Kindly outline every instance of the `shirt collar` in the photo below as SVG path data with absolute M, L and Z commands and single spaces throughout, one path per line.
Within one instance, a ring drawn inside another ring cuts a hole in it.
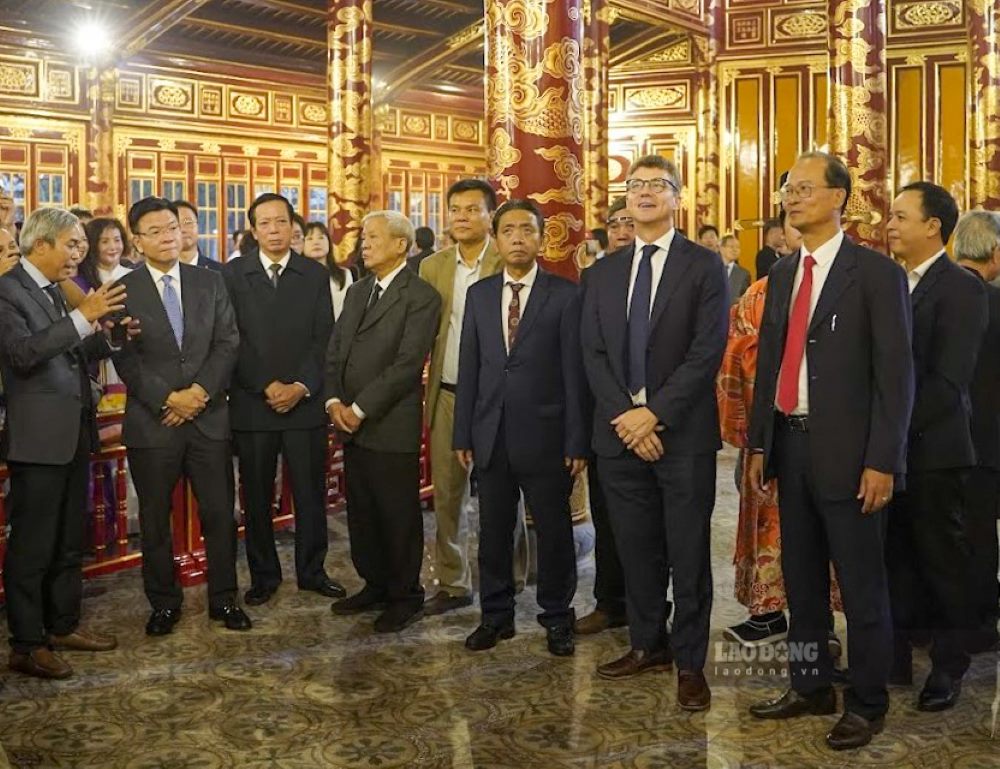
M 44 289 L 51 285 L 55 285 L 28 259 L 24 258 L 20 260 L 20 262 L 24 269 L 39 287 L 40 288 Z
M 375 281 L 381 288 L 383 293 L 388 289 L 390 284 L 401 271 L 407 267 L 405 258 L 398 267 L 381 279 Z
M 490 245 L 490 239 L 488 236 L 484 244 L 483 248 L 478 256 L 472 269 L 478 269 L 481 265 L 485 257 L 487 251 Z M 457 242 L 455 245 L 455 253 L 456 263 L 460 266 L 467 266 L 461 255 L 460 246 Z
M 159 282 L 165 275 L 169 275 L 173 280 L 175 285 L 180 285 L 180 262 L 175 262 L 171 269 L 165 272 L 162 271 L 155 267 L 147 260 L 145 264 L 155 282 Z
M 675 228 L 671 227 L 670 230 L 653 243 L 660 249 L 668 253 L 675 234 Z M 635 240 L 635 254 L 640 254 L 647 243 L 637 236 Z
M 943 249 L 933 256 L 927 259 L 914 269 L 910 270 L 910 274 L 914 276 L 918 281 L 924 277 L 934 263 L 947 252 Z
M 824 243 L 811 253 L 811 255 L 819 268 L 827 268 L 833 261 L 840 249 L 844 239 L 844 233 L 840 229 L 833 237 Z M 800 249 L 803 255 L 809 254 L 804 245 Z
M 503 274 L 504 286 L 508 283 L 518 283 L 527 288 L 530 289 L 537 278 L 538 270 L 538 265 L 536 261 L 529 272 L 523 278 L 517 279 L 513 278 L 508 272 L 506 268 L 504 269 Z
M 259 258 L 266 274 L 270 277 L 271 273 L 270 265 L 274 263 L 271 259 L 262 252 L 259 253 Z M 291 255 L 291 251 L 289 251 L 277 262 L 281 267 L 279 274 L 284 271 L 288 264 Z

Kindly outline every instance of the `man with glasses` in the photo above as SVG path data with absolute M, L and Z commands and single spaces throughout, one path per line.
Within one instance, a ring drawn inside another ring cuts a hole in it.
M 606 224 L 608 236 L 608 245 L 607 250 L 609 254 L 627 246 L 631 246 L 635 238 L 635 229 L 633 220 L 627 209 L 626 197 L 619 197 L 614 201 L 609 209 Z
M 144 258 L 144 264 L 119 280 L 128 290 L 127 314 L 140 319 L 143 332 L 141 342 L 125 346 L 114 358 L 116 368 L 129 390 L 122 435 L 138 497 L 144 589 L 153 610 L 145 627 L 149 636 L 170 634 L 180 617 L 183 594 L 174 569 L 171 527 L 171 500 L 178 481 L 185 476 L 191 483 L 197 504 L 207 553 L 209 616 L 231 630 L 248 630 L 252 623 L 237 603 L 235 495 L 226 391 L 237 359 L 239 336 L 234 314 L 221 274 L 179 263 L 181 237 L 176 206 L 163 198 L 147 197 L 133 205 L 127 217 L 135 248 Z
M 680 185 L 674 164 L 654 154 L 636 160 L 627 174 L 628 208 L 636 224 L 635 248 L 618 251 L 591 267 L 585 294 L 581 337 L 588 380 L 595 399 L 593 445 L 624 575 L 631 650 L 618 660 L 597 667 L 599 676 L 616 679 L 671 668 L 675 657 L 678 664 L 678 705 L 685 710 L 705 710 L 712 699 L 703 671 L 707 653 L 711 604 L 710 521 L 715 499 L 716 453 L 721 447 L 714 383 L 726 343 L 728 320 L 728 293 L 726 276 L 719 256 L 693 243 L 674 230 L 674 215 L 680 201 Z M 672 638 L 666 633 L 665 568 L 670 563 L 676 608 Z
M 178 200 L 172 202 L 178 212 L 181 237 L 181 246 L 180 261 L 186 264 L 209 269 L 215 271 L 222 271 L 222 265 L 214 260 L 205 256 L 201 251 L 199 243 L 199 229 L 198 210 L 193 204 L 185 200 Z
M 882 730 L 888 703 L 887 683 L 892 654 L 892 629 L 884 554 L 885 509 L 905 471 L 906 439 L 914 388 L 909 299 L 905 274 L 891 259 L 847 240 L 840 222 L 851 191 L 851 174 L 841 160 L 826 153 L 810 151 L 797 160 L 781 193 L 789 224 L 803 234 L 800 251 L 772 266 L 759 341 L 759 356 L 749 438 L 751 485 L 758 494 L 767 494 L 768 480 L 776 477 L 780 488 L 782 567 L 790 614 L 788 645 L 801 662 L 790 664 L 791 688 L 779 698 L 754 705 L 749 711 L 758 718 L 779 719 L 836 713 L 837 703 L 828 645 L 830 580 L 829 561 L 835 563 L 849 627 L 850 685 L 845 692 L 844 715 L 827 736 L 828 746 L 837 750 L 861 747 Z

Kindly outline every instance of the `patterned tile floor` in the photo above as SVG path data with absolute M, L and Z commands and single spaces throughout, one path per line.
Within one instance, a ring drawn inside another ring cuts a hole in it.
M 463 649 L 462 641 L 477 621 L 476 609 L 422 621 L 398 636 L 374 636 L 370 631 L 371 617 L 343 619 L 332 616 L 328 601 L 285 584 L 270 605 L 250 611 L 256 628 L 246 635 L 226 632 L 206 620 L 204 589 L 188 590 L 183 618 L 171 637 L 151 640 L 142 633 L 147 611 L 137 571 L 87 582 L 86 624 L 118 634 L 120 649 L 105 655 L 68 654 L 77 674 L 69 681 L 50 683 L 4 674 L 0 678 L 0 737 L 11 766 L 50 769 L 219 769 L 360 769 L 364 768 L 491 769 L 695 769 L 775 769 L 889 767 L 896 769 L 997 769 L 1000 765 L 1000 741 L 988 738 L 1000 696 L 997 657 L 976 657 L 959 706 L 948 714 L 921 714 L 912 707 L 918 689 L 895 689 L 886 731 L 868 748 L 846 755 L 828 752 L 822 740 L 834 717 L 810 718 L 781 723 L 756 721 L 747 715 L 747 705 L 783 685 L 780 675 L 728 677 L 710 666 L 714 703 L 708 714 L 686 714 L 676 709 L 674 676 L 654 673 L 629 682 L 604 682 L 594 675 L 594 666 L 625 649 L 625 630 L 579 640 L 575 657 L 561 660 L 547 655 L 529 587 L 519 602 L 519 636 L 490 652 L 472 656 Z M 732 596 L 731 552 L 737 504 L 732 485 L 733 453 L 723 453 L 719 462 L 719 493 L 713 541 L 716 594 L 713 640 L 721 640 L 722 629 L 743 616 Z M 329 571 L 355 588 L 358 583 L 349 564 L 343 519 L 334 521 Z M 593 567 L 581 568 L 578 611 L 590 608 Z M 918 656 L 918 682 L 927 671 L 926 656 Z M 284 544 L 281 556 L 290 564 L 290 548 Z

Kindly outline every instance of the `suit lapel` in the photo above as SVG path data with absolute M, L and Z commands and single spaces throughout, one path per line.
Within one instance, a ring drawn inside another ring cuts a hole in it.
M 413 272 L 403 269 L 392 281 L 388 288 L 371 309 L 365 312 L 358 329 L 359 333 L 374 325 L 399 299 L 401 293 Z M 366 305 L 372 288 L 370 285 L 368 294 L 365 298 Z
M 516 331 L 514 343 L 511 348 L 510 355 L 514 354 L 519 348 L 525 336 L 530 333 L 531 328 L 542 311 L 549 295 L 549 282 L 550 276 L 539 266 L 525 309 Z
M 677 286 L 686 271 L 690 261 L 690 257 L 686 238 L 675 232 L 664 266 L 654 299 L 652 313 L 650 321 L 650 330 L 655 328 Z
M 767 296 L 774 298 L 779 333 L 776 337 L 781 340 L 780 344 L 782 349 L 787 332 L 788 319 L 792 300 L 792 291 L 794 283 L 794 279 L 801 256 L 801 250 L 787 257 L 788 269 L 768 272 L 768 279 Z
M 364 314 L 364 309 L 374 284 L 374 276 L 369 274 L 356 283 L 357 288 L 353 289 L 345 299 L 345 305 L 340 317 L 337 322 L 336 327 L 344 336 L 345 340 L 353 342 Z
M 809 326 L 809 333 L 819 326 L 834 309 L 837 301 L 846 288 L 854 282 L 853 273 L 856 263 L 856 256 L 854 252 L 854 244 L 845 235 L 841 246 L 831 266 L 830 271 L 825 281 Z
M 150 322 L 158 324 L 168 330 L 170 338 L 174 338 L 167 314 L 159 294 L 152 275 L 147 267 L 141 266 L 134 271 L 136 279 L 128 285 L 129 298 L 127 302 L 130 314 L 134 316 L 138 315 L 134 310 L 140 308 L 148 308 L 149 317 L 141 317 L 144 327 Z M 183 296 L 182 302 L 186 301 L 186 296 Z M 182 284 L 181 289 L 183 293 L 185 288 Z
M 621 350 L 623 355 L 610 357 L 622 367 L 620 373 L 624 378 L 625 354 L 627 347 L 627 325 L 629 284 L 634 253 L 634 247 L 629 252 L 622 254 L 622 258 L 615 259 L 612 263 L 612 269 L 608 269 L 608 295 L 610 299 L 610 307 L 605 308 L 609 313 L 608 317 L 613 320 L 605 330 L 607 334 L 607 350 Z M 589 290 L 595 290 L 592 286 Z
M 491 284 L 490 299 L 483 310 L 485 317 L 483 322 L 487 337 L 498 350 L 500 359 L 505 359 L 508 355 L 506 348 L 504 332 L 506 325 L 506 319 L 503 315 L 503 277 L 493 279 L 491 275 Z M 467 311 L 471 311 L 468 304 Z
M 16 274 L 19 280 L 34 300 L 45 312 L 47 316 L 54 323 L 59 320 L 58 310 L 43 289 L 39 287 L 35 281 L 24 268 L 18 265 Z
M 945 254 L 935 262 L 918 282 L 911 295 L 911 304 L 914 309 L 930 291 L 933 286 L 944 273 L 948 266 L 945 262 L 949 259 Z

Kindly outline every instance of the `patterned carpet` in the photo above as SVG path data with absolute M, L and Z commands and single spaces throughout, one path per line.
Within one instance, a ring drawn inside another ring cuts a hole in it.
M 287 581 L 269 605 L 248 611 L 256 623 L 252 633 L 230 633 L 207 621 L 204 589 L 188 590 L 182 619 L 172 636 L 155 640 L 142 634 L 147 611 L 137 571 L 87 582 L 86 625 L 118 634 L 120 649 L 104 655 L 66 654 L 77 674 L 67 681 L 49 683 L 3 673 L 0 700 L 0 738 L 12 767 L 131 769 L 367 769 L 420 768 L 435 769 L 667 769 L 891 767 L 895 769 L 996 769 L 1000 764 L 1000 739 L 989 739 L 1000 669 L 996 656 L 976 657 L 958 707 L 943 715 L 917 713 L 913 703 L 927 669 L 926 654 L 918 653 L 917 688 L 894 690 L 886 731 L 868 748 L 846 755 L 827 751 L 823 737 L 836 717 L 805 718 L 783 723 L 757 721 L 746 714 L 749 703 L 782 687 L 780 672 L 763 678 L 723 674 L 735 666 L 709 663 L 714 705 L 707 714 L 684 714 L 676 708 L 674 675 L 654 673 L 629 682 L 605 682 L 594 676 L 594 665 L 617 656 L 626 646 L 625 630 L 578 640 L 576 657 L 561 660 L 547 655 L 530 587 L 519 601 L 518 636 L 490 652 L 472 655 L 461 644 L 476 623 L 476 609 L 422 621 L 396 637 L 373 636 L 370 615 L 345 619 L 332 616 L 327 599 L 294 589 L 289 541 L 282 538 Z M 713 546 L 716 593 L 713 640 L 722 641 L 722 628 L 743 617 L 732 597 L 731 553 L 736 512 L 732 453 L 721 454 Z M 343 519 L 334 520 L 329 571 L 353 588 L 358 584 L 349 561 Z M 582 566 L 577 611 L 590 609 L 593 568 Z M 433 534 L 432 516 L 427 517 L 427 538 Z

